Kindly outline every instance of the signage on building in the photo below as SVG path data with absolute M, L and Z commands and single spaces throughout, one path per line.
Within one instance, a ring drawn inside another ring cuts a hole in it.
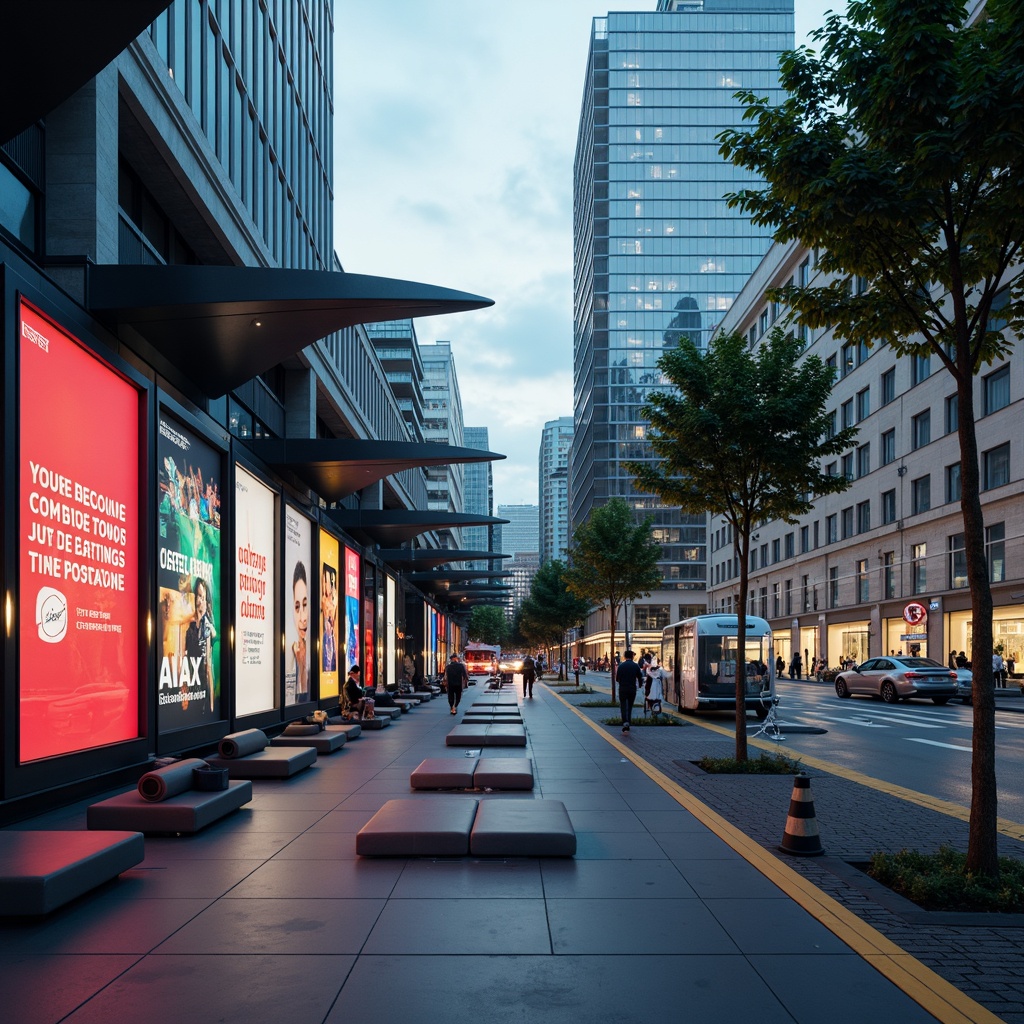
M 26 762 L 135 738 L 139 735 L 139 496 L 140 394 L 137 388 L 71 336 L 24 303 L 20 311 L 19 366 L 19 491 L 17 500 L 19 539 L 19 759 Z
M 311 580 L 312 524 L 308 518 L 286 504 L 284 508 L 285 537 L 283 587 L 285 630 L 285 705 L 304 702 L 310 700 L 310 636 L 309 631 L 311 606 L 317 592 Z
M 346 546 L 344 550 L 345 564 L 344 597 L 345 648 L 341 655 L 347 659 L 346 671 L 352 664 L 360 664 L 359 649 L 360 585 L 360 562 L 358 553 Z M 368 684 L 367 676 L 363 676 L 364 683 Z
M 339 605 L 339 544 L 336 538 L 321 529 L 320 534 L 320 583 L 319 587 L 320 601 L 320 697 L 335 696 L 339 694 Z
M 903 614 L 904 620 L 911 626 L 915 626 L 923 624 L 927 621 L 928 611 L 922 603 L 918 602 L 910 602 L 904 607 Z

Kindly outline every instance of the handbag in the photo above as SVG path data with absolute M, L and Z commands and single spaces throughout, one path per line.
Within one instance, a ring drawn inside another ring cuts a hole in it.
M 656 699 L 651 702 L 651 715 L 657 715 L 662 713 L 662 705 L 660 699 Z

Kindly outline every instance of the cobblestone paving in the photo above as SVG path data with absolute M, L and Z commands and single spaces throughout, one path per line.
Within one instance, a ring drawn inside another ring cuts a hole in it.
M 955 915 L 943 915 L 943 923 L 921 922 L 926 915 L 916 909 L 904 918 L 905 908 L 914 908 L 849 867 L 848 862 L 867 859 L 876 850 L 895 852 L 906 847 L 931 851 L 944 844 L 966 851 L 968 835 L 967 823 L 874 790 L 836 775 L 816 771 L 812 775 L 812 796 L 825 855 L 820 857 L 791 857 L 779 852 L 793 787 L 792 777 L 706 775 L 690 763 L 706 756 L 732 756 L 735 741 L 684 722 L 681 728 L 634 727 L 627 740 L 617 727 L 605 726 L 611 735 L 626 741 L 641 757 L 895 943 L 1009 1024 L 1024 1024 L 1024 926 L 957 925 Z M 595 722 L 617 716 L 616 709 L 579 707 L 580 703 L 608 696 L 597 693 L 589 696 L 567 695 L 567 699 Z M 1024 843 L 1000 836 L 1000 854 L 1024 859 Z

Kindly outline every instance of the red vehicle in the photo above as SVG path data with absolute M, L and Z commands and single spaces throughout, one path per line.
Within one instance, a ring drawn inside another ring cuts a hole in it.
M 497 674 L 501 655 L 501 647 L 477 643 L 469 643 L 464 652 L 464 661 L 466 669 L 471 681 L 478 676 L 490 677 Z

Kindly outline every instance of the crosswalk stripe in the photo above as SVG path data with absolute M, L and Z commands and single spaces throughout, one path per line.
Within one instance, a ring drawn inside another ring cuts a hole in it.
M 903 737 L 910 742 L 914 742 L 951 749 L 963 751 L 971 753 L 973 748 L 915 737 Z

